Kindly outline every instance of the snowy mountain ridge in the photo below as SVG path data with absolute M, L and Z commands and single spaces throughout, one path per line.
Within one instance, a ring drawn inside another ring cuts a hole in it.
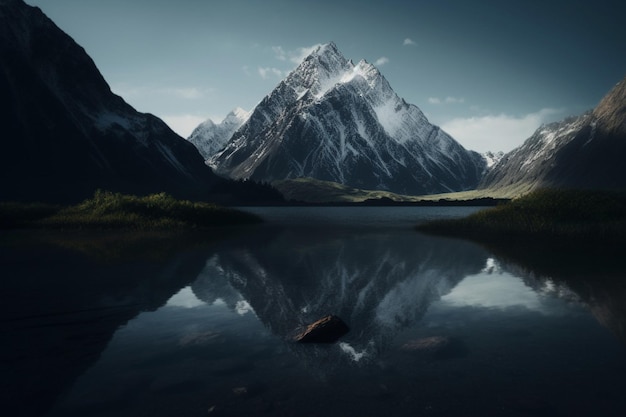
M 248 119 L 251 113 L 239 107 L 233 110 L 219 123 L 213 122 L 210 118 L 205 121 L 195 128 L 187 140 L 194 144 L 205 160 L 209 158 L 223 148 L 236 130 Z
M 496 165 L 504 156 L 505 155 L 503 151 L 494 152 L 490 151 L 489 151 L 482 153 L 482 157 L 486 160 L 487 169 L 490 169 Z
M 407 194 L 423 194 L 471 189 L 477 184 L 486 167 L 486 162 L 479 154 L 466 150 L 438 127 L 430 124 L 419 108 L 407 103 L 394 92 L 387 81 L 373 65 L 363 60 L 355 65 L 341 54 L 333 43 L 319 46 L 267 96 L 263 99 L 224 147 L 206 161 L 219 174 L 237 179 L 246 178 L 267 181 L 306 177 L 336 182 L 358 188 L 387 190 Z
M 495 188 L 504 187 L 514 183 L 533 184 L 547 175 L 555 166 L 554 159 L 559 150 L 574 139 L 579 131 L 589 122 L 590 112 L 579 116 L 570 117 L 559 121 L 541 125 L 522 145 L 501 157 L 500 159 L 485 176 L 479 188 Z

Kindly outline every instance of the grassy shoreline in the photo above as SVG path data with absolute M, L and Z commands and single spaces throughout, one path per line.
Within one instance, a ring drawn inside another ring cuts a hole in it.
M 46 204 L 9 202 L 0 204 L 0 229 L 33 228 L 37 229 L 80 230 L 173 230 L 199 229 L 258 223 L 262 221 L 258 216 L 233 209 L 221 207 L 210 203 L 178 200 L 164 193 L 150 195 L 141 197 L 98 190 L 93 197 L 76 205 L 64 207 Z
M 626 242 L 626 192 L 566 190 L 545 189 L 533 192 L 523 197 L 495 207 L 477 212 L 465 218 L 430 222 L 416 226 L 417 231 L 434 234 L 468 238 L 481 241 L 502 241 L 507 240 L 528 241 L 547 240 L 555 242 L 584 241 L 601 243 Z

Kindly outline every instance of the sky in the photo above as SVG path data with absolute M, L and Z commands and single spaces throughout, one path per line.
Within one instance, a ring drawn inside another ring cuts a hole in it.
M 442 127 L 466 148 L 478 151 L 509 151 L 518 146 L 542 124 L 592 109 L 615 84 L 626 76 L 626 27 L 623 23 L 626 5 L 617 0 L 476 0 L 348 1 L 248 0 L 24 0 L 30 5 L 37 6 L 87 51 L 113 90 L 138 110 L 159 116 L 184 138 L 200 123 L 208 118 L 218 122 L 237 106 L 249 111 L 283 79 L 315 45 L 334 42 L 345 57 L 356 62 L 363 59 L 376 65 L 398 95 L 421 109 L 432 123 Z

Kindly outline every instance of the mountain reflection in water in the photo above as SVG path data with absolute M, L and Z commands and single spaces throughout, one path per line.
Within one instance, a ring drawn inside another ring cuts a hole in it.
M 626 367 L 623 331 L 626 321 L 624 284 L 614 278 L 626 271 L 605 260 L 596 264 L 593 255 L 577 262 L 593 262 L 593 267 L 576 266 L 577 277 L 566 267 L 537 267 L 533 256 L 521 256 L 519 248 L 509 253 L 485 248 L 466 241 L 421 235 L 407 228 L 370 227 L 363 229 L 292 224 L 288 227 L 259 227 L 208 247 L 188 247 L 150 260 L 94 261 L 63 248 L 3 249 L 2 268 L 11 271 L 5 309 L 3 359 L 11 383 L 4 386 L 9 409 L 23 410 L 12 415 L 80 416 L 195 415 L 215 416 L 446 415 L 517 416 L 626 415 L 623 377 Z M 333 345 L 300 345 L 288 341 L 295 328 L 329 314 L 339 315 L 352 330 Z M 40 399 L 38 407 L 27 400 L 35 394 Z
M 351 330 L 341 341 L 368 357 L 374 358 L 389 344 L 396 333 L 418 321 L 431 303 L 450 291 L 463 277 L 478 273 L 485 265 L 488 253 L 471 243 L 427 237 L 407 231 L 388 234 L 381 231 L 368 233 L 337 230 L 302 231 L 289 229 L 268 242 L 265 235 L 250 236 L 213 256 L 198 279 L 191 287 L 201 300 L 221 299 L 231 306 L 238 300 L 233 290 L 250 305 L 261 322 L 277 336 L 286 340 L 293 330 L 328 314 L 336 314 L 349 324 Z M 300 353 L 314 352 L 312 359 L 315 369 L 318 353 L 315 348 L 291 346 Z M 319 349 L 337 356 L 336 360 L 348 358 L 336 350 L 329 351 L 323 347 Z M 223 284 L 216 288 L 217 281 Z

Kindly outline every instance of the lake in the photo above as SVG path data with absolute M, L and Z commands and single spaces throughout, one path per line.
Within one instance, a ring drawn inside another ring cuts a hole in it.
M 296 208 L 245 208 L 267 219 L 263 225 L 197 235 L 25 232 L 5 232 L 0 236 L 2 367 L 2 414 L 9 416 L 586 416 L 626 416 L 626 266 L 621 255 L 595 250 L 572 254 L 538 244 L 525 248 L 489 248 L 468 241 L 424 235 L 411 227 L 421 221 L 464 216 L 480 208 L 464 207 L 304 207 Z M 329 314 L 340 316 L 351 330 L 334 344 L 297 344 L 291 340 L 297 329 Z

